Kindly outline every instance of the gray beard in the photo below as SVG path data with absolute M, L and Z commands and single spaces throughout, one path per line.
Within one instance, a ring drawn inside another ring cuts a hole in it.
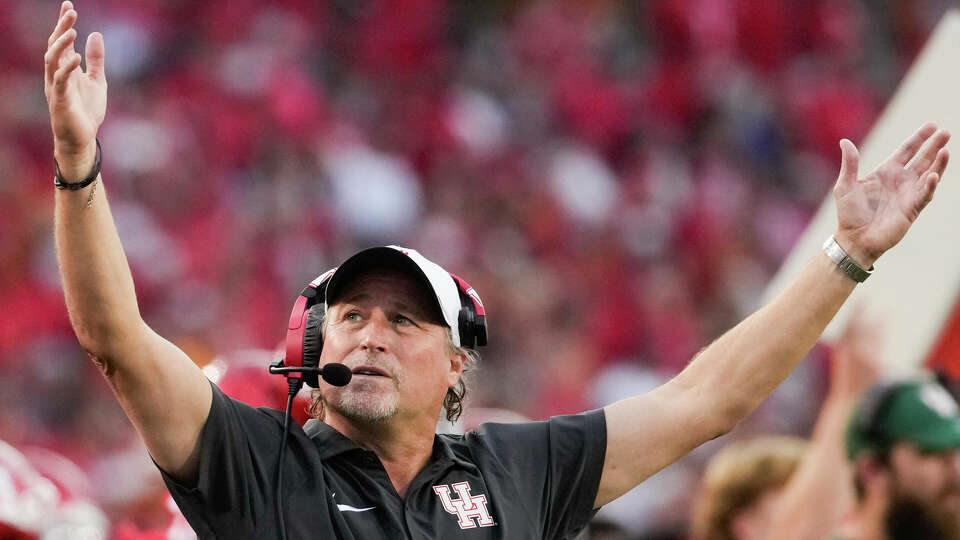
M 398 395 L 395 391 L 386 394 L 355 387 L 345 387 L 337 392 L 332 400 L 325 399 L 325 405 L 331 410 L 346 418 L 364 423 L 383 423 L 394 417 L 398 411 Z

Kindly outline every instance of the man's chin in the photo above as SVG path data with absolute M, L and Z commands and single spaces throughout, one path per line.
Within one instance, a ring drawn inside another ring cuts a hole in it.
M 336 399 L 328 401 L 327 405 L 331 410 L 344 417 L 353 420 L 363 422 L 384 422 L 395 416 L 397 409 L 397 403 L 394 395 L 380 391 L 374 392 L 359 388 L 353 388 L 349 390 L 345 389 Z

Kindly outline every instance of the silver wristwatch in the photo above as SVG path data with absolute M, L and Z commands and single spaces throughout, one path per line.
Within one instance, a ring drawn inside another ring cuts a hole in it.
M 836 241 L 832 235 L 824 242 L 822 247 L 823 251 L 844 273 L 856 282 L 863 282 L 871 275 L 874 270 L 873 265 L 868 269 L 864 269 L 852 259 Z

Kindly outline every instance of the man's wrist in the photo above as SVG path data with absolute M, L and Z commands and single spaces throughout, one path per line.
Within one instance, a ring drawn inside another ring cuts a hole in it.
M 73 183 L 80 181 L 90 174 L 96 160 L 96 141 L 89 143 L 85 148 L 77 150 L 70 150 L 62 148 L 55 144 L 54 155 L 62 177 L 66 182 Z
M 858 283 L 865 281 L 873 273 L 873 266 L 866 268 L 861 266 L 847 253 L 834 236 L 829 236 L 822 246 L 823 253 L 845 274 L 851 279 Z
M 879 257 L 879 254 L 871 254 L 867 250 L 861 249 L 853 239 L 839 231 L 832 236 L 837 243 L 849 257 L 862 268 L 866 269 L 871 268 Z

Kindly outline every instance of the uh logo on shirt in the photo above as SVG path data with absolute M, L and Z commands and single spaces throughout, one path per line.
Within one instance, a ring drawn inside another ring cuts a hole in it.
M 457 516 L 460 529 L 470 529 L 478 527 L 488 527 L 496 525 L 487 508 L 487 500 L 484 494 L 471 496 L 469 483 L 465 481 L 448 485 L 444 484 L 433 486 L 433 490 L 440 498 L 443 508 L 449 513 Z M 455 499 L 451 495 L 451 488 L 459 496 Z

